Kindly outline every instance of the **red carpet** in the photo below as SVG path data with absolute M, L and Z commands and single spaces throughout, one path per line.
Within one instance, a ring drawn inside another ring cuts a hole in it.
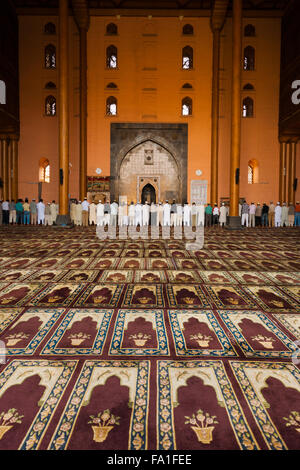
M 0 339 L 6 347 L 6 363 L 0 366 L 0 449 L 133 449 L 197 450 L 240 449 L 300 449 L 300 374 L 295 341 L 300 338 L 300 269 L 299 229 L 252 229 L 236 232 L 216 228 L 206 229 L 204 248 L 195 252 L 187 251 L 183 240 L 113 240 L 99 241 L 95 228 L 58 229 L 43 227 L 0 227 Z

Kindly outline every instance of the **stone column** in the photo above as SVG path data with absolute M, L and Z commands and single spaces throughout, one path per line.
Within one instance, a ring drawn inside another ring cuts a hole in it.
M 57 220 L 57 224 L 62 225 L 66 225 L 69 220 L 69 202 L 68 198 L 69 190 L 69 108 L 68 85 L 68 68 L 69 64 L 68 49 L 68 0 L 59 0 L 59 104 L 59 188 L 59 215 Z
M 211 204 L 218 203 L 218 129 L 219 107 L 219 69 L 220 47 L 220 28 L 213 28 L 213 53 L 212 76 L 212 94 L 211 117 L 211 196 L 210 198 Z
M 18 198 L 18 138 L 14 137 L 11 142 L 12 148 L 12 183 L 11 196 L 16 202 Z
M 286 159 L 288 144 L 285 140 L 281 139 L 280 142 L 280 151 L 279 172 L 279 197 L 278 199 L 281 204 L 286 201 Z
M 80 39 L 80 147 L 79 184 L 79 190 L 80 198 L 82 201 L 87 194 L 87 29 L 83 27 L 79 27 Z
M 242 0 L 233 0 L 232 37 L 232 89 L 231 112 L 231 147 L 230 170 L 230 209 L 229 226 L 232 228 L 240 228 L 239 205 L 239 181 L 241 126 L 241 82 L 242 60 Z
M 291 201 L 294 205 L 295 203 L 295 196 L 294 183 L 296 176 L 296 154 L 297 142 L 298 141 L 294 140 L 293 141 L 289 143 L 288 167 L 288 195 L 287 203 L 288 205 Z
M 3 183 L 2 194 L 2 199 L 4 200 L 8 199 L 8 181 L 9 177 L 8 170 L 8 141 L 6 137 L 2 137 L 4 138 L 1 138 L 1 144 L 2 164 L 2 179 Z

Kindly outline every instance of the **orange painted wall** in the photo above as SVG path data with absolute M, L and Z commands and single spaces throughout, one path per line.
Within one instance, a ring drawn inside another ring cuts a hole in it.
M 58 96 L 59 79 L 58 74 L 58 35 L 44 35 L 44 25 L 49 22 L 55 23 L 58 29 L 58 17 L 19 16 L 19 59 L 20 81 L 20 131 L 19 154 L 19 197 L 37 198 L 38 193 L 39 169 L 39 160 L 43 157 L 50 161 L 50 183 L 43 183 L 42 194 L 44 201 L 58 200 L 58 178 L 59 168 L 58 145 L 58 114 L 53 117 L 45 116 L 44 106 L 45 98 L 50 94 L 57 98 L 57 114 L 59 109 Z M 79 139 L 79 50 L 79 38 L 75 24 L 71 16 L 69 22 L 69 56 L 70 60 L 69 73 L 70 124 L 69 128 L 70 136 L 70 161 L 72 165 L 70 169 L 70 195 L 78 195 Z M 49 44 L 54 44 L 57 49 L 57 68 L 53 70 L 45 69 L 44 64 L 44 47 Z M 55 82 L 57 90 L 45 90 L 45 84 L 50 81 Z
M 191 179 L 208 180 L 208 199 L 210 192 L 210 155 L 212 35 L 210 29 L 210 18 L 165 18 L 103 17 L 93 16 L 91 20 L 88 35 L 88 175 L 96 176 L 96 168 L 102 168 L 102 176 L 110 175 L 110 123 L 115 122 L 153 122 L 188 123 L 188 186 Z M 253 18 L 244 21 L 244 25 L 250 22 L 256 27 L 256 38 L 243 39 L 243 45 L 253 45 L 256 49 L 256 69 L 252 72 L 242 72 L 242 84 L 252 83 L 256 91 L 241 95 L 253 97 L 255 102 L 254 118 L 242 119 L 241 163 L 240 167 L 241 181 L 240 195 L 257 202 L 266 202 L 278 199 L 278 172 L 279 162 L 278 121 L 280 46 L 280 18 Z M 19 20 L 20 28 L 20 103 L 21 137 L 19 151 L 19 196 L 37 196 L 37 187 L 29 182 L 38 180 L 38 162 L 41 157 L 49 158 L 51 165 L 51 184 L 44 184 L 43 194 L 45 200 L 58 199 L 58 117 L 50 118 L 44 116 L 45 82 L 52 80 L 58 85 L 58 72 L 45 70 L 43 52 L 45 45 L 51 42 L 58 46 L 58 39 L 43 35 L 43 26 L 48 20 L 58 24 L 56 17 L 20 16 Z M 229 196 L 230 131 L 231 93 L 231 19 L 227 18 L 221 39 L 219 169 L 219 197 Z M 79 136 L 79 80 L 78 57 L 79 39 L 74 20 L 70 17 L 70 160 L 70 197 L 78 197 Z M 181 70 L 181 50 L 186 44 L 194 48 L 194 70 Z M 106 69 L 105 50 L 111 43 L 118 48 L 118 66 L 116 70 Z M 247 163 L 251 158 L 259 161 L 259 183 L 251 185 L 247 184 Z M 112 95 L 118 99 L 118 115 L 110 118 L 105 115 L 106 98 Z M 193 100 L 193 116 L 181 117 L 181 99 L 189 95 Z M 111 22 L 117 23 L 118 36 L 105 35 L 106 25 Z M 187 23 L 193 24 L 194 36 L 182 36 L 182 26 Z M 105 88 L 109 82 L 115 82 L 119 89 L 112 91 Z M 182 85 L 188 81 L 194 89 L 182 91 Z M 202 170 L 201 178 L 195 175 L 197 168 Z M 297 174 L 300 182 L 300 168 L 297 164 Z
M 188 169 L 189 179 L 196 179 L 195 170 L 199 168 L 204 172 L 201 178 L 210 181 L 210 129 L 212 40 L 209 24 L 209 18 L 195 18 L 182 21 L 177 18 L 122 18 L 118 20 L 111 18 L 92 17 L 88 36 L 88 129 L 88 175 L 96 176 L 95 170 L 99 167 L 103 170 L 103 175 L 110 175 L 110 122 L 153 122 L 188 123 Z M 105 66 L 105 53 L 107 46 L 112 44 L 118 47 L 118 70 L 108 70 Z M 186 44 L 194 48 L 194 70 L 181 70 L 181 51 Z M 105 101 L 110 94 L 118 98 L 118 117 L 105 117 Z M 181 100 L 186 96 L 193 98 L 193 116 L 181 117 Z M 105 36 L 106 25 L 112 21 L 118 25 L 118 37 Z M 182 36 L 182 28 L 185 23 L 191 23 L 194 27 L 194 35 L 190 37 Z M 115 82 L 119 90 L 113 93 L 105 88 L 109 82 Z M 193 91 L 181 90 L 182 85 L 187 82 L 193 86 Z M 156 91 L 142 91 L 154 87 Z M 144 70 L 149 67 L 156 70 Z

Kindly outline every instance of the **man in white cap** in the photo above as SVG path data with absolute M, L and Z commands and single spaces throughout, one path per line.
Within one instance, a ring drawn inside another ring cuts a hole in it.
M 104 214 L 104 205 L 100 199 L 99 202 L 97 205 L 97 224 L 98 226 L 102 226 L 105 225 Z
M 92 225 L 96 225 L 97 221 L 97 207 L 93 200 L 89 206 L 89 224 Z
M 190 226 L 191 224 L 191 206 L 187 202 L 184 204 L 183 213 L 183 222 L 184 226 Z
M 119 207 L 117 202 L 115 200 L 111 203 L 110 208 L 111 212 L 110 213 L 110 224 L 111 226 L 115 226 L 117 225 L 118 211 Z
M 158 208 L 158 225 L 163 225 L 163 205 L 160 201 L 159 203 Z
M 51 217 L 51 225 L 52 225 L 57 222 L 56 221 L 58 213 L 58 207 L 54 199 L 50 205 Z
M 142 207 L 142 222 L 143 226 L 148 226 L 149 224 L 150 211 L 150 207 L 147 201 L 146 201 L 144 205 Z
M 275 209 L 275 227 L 280 227 L 281 225 L 281 221 L 282 209 L 280 205 L 280 202 L 277 202 L 277 205 Z
M 220 209 L 219 223 L 221 227 L 225 225 L 226 225 L 227 214 L 227 210 L 225 206 L 224 202 L 222 202 Z
M 37 213 L 38 225 L 43 224 L 44 224 L 45 216 L 45 204 L 43 203 L 43 199 L 40 199 L 37 205 Z
M 82 225 L 86 227 L 87 225 L 88 227 L 88 218 L 89 202 L 88 202 L 86 197 L 85 196 L 84 200 L 81 205 L 82 207 Z
M 167 200 L 166 200 L 164 205 L 163 206 L 163 225 L 166 226 L 170 226 L 170 215 L 171 207 Z
M 128 209 L 129 220 L 129 224 L 130 226 L 134 226 L 135 224 L 135 206 L 132 200 L 131 202 Z
M 142 224 L 142 206 L 139 201 L 138 201 L 136 205 L 135 206 L 135 223 L 136 227 L 137 225 L 141 226 Z

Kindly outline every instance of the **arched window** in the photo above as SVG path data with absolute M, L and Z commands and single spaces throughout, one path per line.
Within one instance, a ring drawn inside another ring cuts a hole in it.
M 258 183 L 259 168 L 258 161 L 255 159 L 253 159 L 248 161 L 248 184 L 251 184 Z
M 117 68 L 117 49 L 115 46 L 111 45 L 106 49 L 106 64 L 107 68 Z
M 56 85 L 55 83 L 50 81 L 51 82 L 47 82 L 45 86 L 46 89 L 56 89 Z
M 243 90 L 254 90 L 254 86 L 252 84 L 248 83 L 243 86 Z
M 248 184 L 253 184 L 253 169 L 252 165 L 248 164 Z
M 45 112 L 46 116 L 55 116 L 56 114 L 56 99 L 54 96 L 50 95 L 46 97 L 45 102 Z
M 49 160 L 45 158 L 41 158 L 39 162 L 39 181 L 41 182 L 50 183 L 50 165 Z
M 251 71 L 255 70 L 255 49 L 251 46 L 247 46 L 244 50 L 244 56 L 243 65 L 243 69 L 247 71 Z
M 247 97 L 243 99 L 243 103 L 242 116 L 245 117 L 253 117 L 254 113 L 254 103 L 252 98 L 248 97 Z
M 109 23 L 106 27 L 106 34 L 109 35 L 117 35 L 118 33 L 118 29 L 117 25 L 113 23 Z
M 107 98 L 106 103 L 106 115 L 109 116 L 113 116 L 117 115 L 117 100 L 115 97 L 111 96 Z
M 48 23 L 44 26 L 44 33 L 47 34 L 56 34 L 56 27 L 54 23 L 50 22 Z
M 182 50 L 182 68 L 185 69 L 192 69 L 193 67 L 193 48 L 189 46 L 185 46 Z
M 45 68 L 50 69 L 56 68 L 56 48 L 54 45 L 50 44 L 45 47 Z
M 6 85 L 4 81 L 2 80 L 0 80 L 0 104 L 6 104 Z
M 181 87 L 184 89 L 192 89 L 193 87 L 190 83 L 186 83 Z
M 187 24 L 183 26 L 182 30 L 182 34 L 185 35 L 192 35 L 194 34 L 194 30 L 192 25 L 191 24 Z
M 256 34 L 255 26 L 251 25 L 253 24 L 249 24 L 245 26 L 244 31 L 244 36 L 247 37 L 254 37 Z
M 106 88 L 112 89 L 116 89 L 118 88 L 116 84 L 112 82 L 111 82 L 107 84 Z
M 182 107 L 181 105 L 182 112 L 182 116 L 187 116 L 192 115 L 192 100 L 190 97 L 186 97 L 182 99 Z

